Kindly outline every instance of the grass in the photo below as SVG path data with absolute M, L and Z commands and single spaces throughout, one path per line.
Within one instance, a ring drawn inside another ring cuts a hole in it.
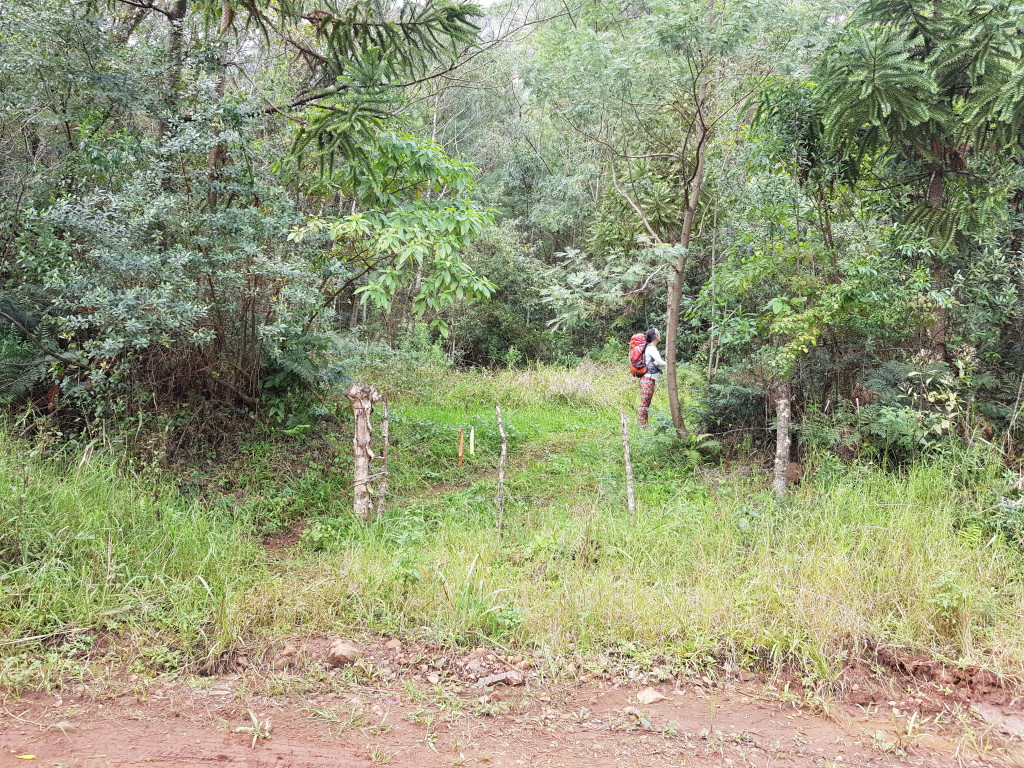
M 54 655 L 66 669 L 78 668 L 68 662 L 77 655 L 86 655 L 102 633 L 129 638 L 140 635 L 150 639 L 139 652 L 154 666 L 173 668 L 221 641 L 224 617 L 230 611 L 235 592 L 243 590 L 263 554 L 232 519 L 184 500 L 165 483 L 123 473 L 112 463 L 87 454 L 78 464 L 67 464 L 35 455 L 24 444 L 0 434 L 0 638 L 0 675 L 14 679 L 28 667 L 45 676 L 47 665 L 25 665 L 32 658 L 26 651 Z
M 234 644 L 257 649 L 282 636 L 328 632 L 402 636 L 444 643 L 543 649 L 553 655 L 582 656 L 587 665 L 632 664 L 699 668 L 723 662 L 768 671 L 795 669 L 812 680 L 831 681 L 846 662 L 881 644 L 1018 676 L 1024 668 L 1024 598 L 1021 554 L 999 536 L 975 524 L 999 467 L 937 460 L 894 474 L 866 464 L 847 466 L 825 461 L 784 506 L 773 501 L 765 473 L 694 467 L 691 454 L 658 430 L 632 433 L 639 514 L 626 512 L 618 410 L 634 408 L 635 385 L 616 370 L 593 366 L 569 371 L 554 368 L 498 373 L 423 370 L 403 381 L 376 380 L 389 392 L 393 435 L 391 499 L 386 517 L 366 528 L 353 522 L 339 480 L 288 482 L 297 494 L 290 507 L 313 515 L 301 544 L 286 557 L 264 558 L 253 544 L 253 507 L 232 516 L 226 505 L 197 505 L 96 461 L 64 471 L 41 459 L 14 460 L 18 446 L 7 440 L 0 463 L 0 507 L 6 520 L 17 509 L 18 526 L 0 535 L 0 625 L 11 639 L 71 627 L 115 626 L 130 632 L 156 632 L 182 661 Z M 505 531 L 495 530 L 496 403 L 500 404 L 511 437 Z M 457 429 L 475 427 L 477 453 L 457 466 Z M 22 669 L 32 645 L 17 646 Z M 655 410 L 666 411 L 664 391 L 657 392 Z

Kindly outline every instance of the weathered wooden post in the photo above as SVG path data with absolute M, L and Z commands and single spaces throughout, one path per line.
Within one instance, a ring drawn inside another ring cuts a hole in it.
M 780 500 L 786 497 L 787 473 L 790 461 L 790 452 L 791 440 L 790 431 L 791 409 L 791 386 L 787 383 L 779 383 L 774 388 L 777 426 L 776 431 L 776 451 L 774 469 L 773 490 Z
M 383 515 L 386 496 L 388 488 L 389 474 L 389 468 L 388 464 L 389 456 L 389 420 L 386 396 L 381 395 L 382 408 L 381 435 L 383 444 L 382 453 L 381 479 L 379 485 L 376 509 L 376 513 L 378 517 Z
M 497 518 L 497 527 L 500 532 L 503 528 L 504 492 L 505 468 L 507 452 L 507 437 L 503 424 L 501 415 L 500 406 L 496 405 L 496 411 L 497 423 L 501 440 L 501 446 L 499 459 L 498 476 L 497 505 L 498 509 Z
M 373 510 L 371 498 L 370 470 L 373 457 L 371 417 L 374 403 L 382 399 L 380 393 L 371 385 L 353 384 L 346 393 L 352 407 L 354 416 L 354 510 L 356 515 L 364 520 L 369 520 Z
M 627 503 L 630 514 L 635 515 L 636 511 L 636 504 L 635 500 L 633 471 L 631 461 L 628 437 L 628 425 L 626 416 L 624 412 L 620 410 L 620 415 L 622 434 L 622 440 L 624 456 L 624 461 L 626 477 Z

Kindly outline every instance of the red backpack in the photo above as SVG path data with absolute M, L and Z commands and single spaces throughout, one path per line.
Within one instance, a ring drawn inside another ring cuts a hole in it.
M 630 372 L 636 377 L 640 378 L 647 374 L 647 366 L 645 360 L 645 353 L 647 345 L 646 333 L 638 333 L 631 336 L 629 344 L 629 362 Z

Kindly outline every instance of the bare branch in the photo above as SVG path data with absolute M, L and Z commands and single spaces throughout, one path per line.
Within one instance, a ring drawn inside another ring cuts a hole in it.
M 163 15 L 169 19 L 173 19 L 174 15 L 173 12 L 157 6 L 154 2 L 145 0 L 118 0 L 118 2 L 140 9 L 155 11 Z
M 650 224 L 640 205 L 628 194 L 621 187 L 618 182 L 614 164 L 613 162 L 611 166 L 613 186 L 616 190 L 627 202 L 639 216 L 645 228 L 657 244 L 663 244 L 662 238 L 658 235 Z

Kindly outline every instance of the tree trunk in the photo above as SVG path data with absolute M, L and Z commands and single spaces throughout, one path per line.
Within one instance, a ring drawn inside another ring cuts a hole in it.
M 666 350 L 665 354 L 666 364 L 667 390 L 672 421 L 679 437 L 685 440 L 689 435 L 682 417 L 678 388 L 677 365 L 677 356 L 679 317 L 687 256 L 684 252 L 675 268 L 673 281 L 670 289 L 666 333 Z
M 936 362 L 941 362 L 947 359 L 947 345 L 946 341 L 948 321 L 948 311 L 946 307 L 939 306 L 936 310 L 935 320 L 928 331 L 928 338 L 929 342 L 928 353 L 929 357 Z M 941 162 L 936 160 L 931 167 L 931 173 L 926 194 L 928 205 L 934 208 L 945 208 L 945 183 L 944 178 L 945 170 Z M 945 279 L 945 270 L 940 261 L 931 269 L 933 286 L 938 288 Z M 940 151 L 936 144 L 932 152 Z
M 209 151 L 207 178 L 208 183 L 207 204 L 210 211 L 215 212 L 217 208 L 219 197 L 217 190 L 217 185 L 220 181 L 220 170 L 227 159 L 227 148 L 219 139 L 221 132 L 220 128 L 214 128 L 214 135 L 218 137 L 218 141 Z M 222 70 L 219 75 L 216 90 L 217 100 L 222 100 L 226 91 L 226 73 Z
M 500 410 L 500 406 L 496 405 L 495 408 L 498 428 L 501 440 L 501 445 L 498 470 L 497 507 L 497 524 L 496 526 L 499 531 L 503 531 L 504 495 L 504 488 L 505 470 L 507 454 L 507 436 L 504 428 Z
M 352 329 L 357 327 L 359 306 L 358 294 L 353 291 L 352 299 L 351 312 L 349 322 L 349 328 Z
M 791 409 L 791 388 L 789 383 L 780 383 L 774 389 L 777 425 L 776 432 L 776 450 L 774 468 L 773 490 L 780 499 L 786 498 L 787 472 L 789 465 L 791 440 L 790 431 Z
M 216 210 L 218 202 L 218 195 L 216 187 L 220 180 L 220 169 L 227 160 L 227 149 L 224 143 L 218 140 L 216 144 L 211 148 L 208 157 L 208 206 L 211 212 Z M 234 17 L 234 13 L 231 3 L 226 0 L 222 5 L 219 33 L 222 37 L 231 28 Z M 226 62 L 219 58 L 218 63 L 219 70 L 216 91 L 218 101 L 223 100 L 226 90 L 227 79 Z M 222 131 L 218 128 L 214 128 L 214 135 L 219 138 Z
M 165 75 L 165 84 L 166 114 L 160 117 L 157 132 L 158 143 L 163 144 L 169 125 L 178 112 L 179 102 L 179 92 L 184 62 L 183 53 L 184 22 L 188 8 L 188 0 L 176 0 L 167 15 L 170 25 L 167 47 L 167 69 Z M 160 184 L 165 191 L 170 191 L 172 187 L 170 172 L 165 171 Z
M 947 342 L 948 308 L 940 306 L 936 308 L 936 317 L 928 331 L 928 357 L 936 363 L 945 361 L 948 355 Z
M 373 458 L 371 417 L 374 403 L 381 399 L 381 395 L 373 386 L 355 384 L 346 392 L 354 413 L 354 509 L 356 516 L 364 520 L 369 520 L 373 512 L 370 466 Z
M 702 81 L 698 90 L 697 113 L 695 118 L 696 134 L 696 163 L 689 185 L 687 202 L 679 244 L 683 249 L 676 264 L 669 296 L 666 335 L 666 361 L 667 387 L 671 417 L 678 436 L 682 439 L 687 439 L 689 434 L 682 416 L 678 389 L 677 366 L 677 350 L 681 299 L 685 281 L 685 274 L 692 237 L 693 226 L 702 186 L 707 143 L 709 138 L 703 111 L 707 93 L 707 81 Z
M 180 86 L 183 67 L 183 45 L 184 23 L 187 14 L 188 4 L 187 0 L 175 0 L 168 16 L 170 27 L 168 43 L 168 67 L 166 79 L 167 93 L 171 115 L 175 114 L 177 110 L 178 94 Z
M 934 162 L 930 169 L 931 173 L 926 194 L 928 204 L 935 208 L 943 208 L 945 205 L 945 195 L 944 168 L 940 162 Z
M 389 418 L 386 397 L 382 396 L 382 408 L 381 431 L 382 451 L 381 478 L 378 490 L 378 495 L 376 507 L 376 511 L 377 517 L 381 517 L 384 513 L 389 477 Z

